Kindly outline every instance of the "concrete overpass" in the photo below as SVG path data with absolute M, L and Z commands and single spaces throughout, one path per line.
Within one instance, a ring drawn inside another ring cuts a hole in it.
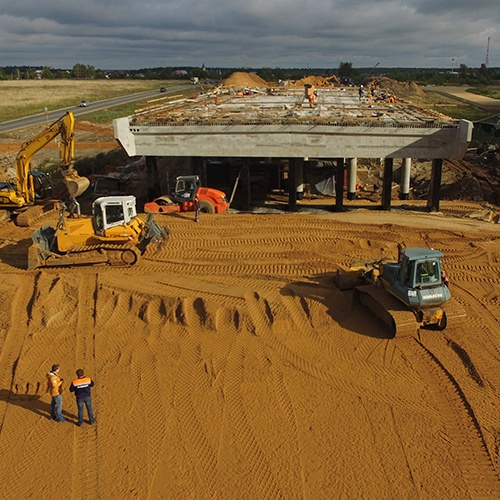
M 384 173 L 382 191 L 382 208 L 390 209 L 394 159 L 401 158 L 403 170 L 400 197 L 408 200 L 411 158 L 434 160 L 427 207 L 432 211 L 439 211 L 439 194 L 443 159 L 462 159 L 471 139 L 473 124 L 465 120 L 457 121 L 435 112 L 418 108 L 407 102 L 360 97 L 356 88 L 317 88 L 317 99 L 311 103 L 307 98 L 307 90 L 278 88 L 274 89 L 255 89 L 246 92 L 220 91 L 190 99 L 171 101 L 114 121 L 115 137 L 130 156 L 146 155 L 149 173 L 155 170 L 154 158 L 159 156 L 182 157 L 231 157 L 288 159 L 290 167 L 289 178 L 296 189 L 290 189 L 289 207 L 293 211 L 303 188 L 303 159 L 332 160 L 336 162 L 336 209 L 343 210 L 344 169 L 347 169 L 347 199 L 355 199 L 357 158 L 384 158 Z

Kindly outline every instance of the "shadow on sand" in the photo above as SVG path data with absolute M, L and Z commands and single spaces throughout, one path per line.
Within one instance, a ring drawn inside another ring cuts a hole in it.
M 335 273 L 325 273 L 319 275 L 311 276 L 309 281 L 300 281 L 291 283 L 282 288 L 280 293 L 285 296 L 298 297 L 305 314 L 309 317 L 309 308 L 305 299 L 319 302 L 327 306 L 327 313 L 335 323 L 339 324 L 343 328 L 357 334 L 373 338 L 388 339 L 393 338 L 392 332 L 368 310 L 354 300 L 353 290 L 343 291 L 339 290 L 334 283 Z

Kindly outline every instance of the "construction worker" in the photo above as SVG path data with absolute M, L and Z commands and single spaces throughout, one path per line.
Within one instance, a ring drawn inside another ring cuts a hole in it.
M 199 218 L 201 209 L 200 201 L 198 197 L 198 195 L 195 195 L 194 201 L 195 207 L 195 222 L 199 222 Z
M 359 97 L 360 102 L 363 98 L 364 94 L 364 88 L 362 84 L 359 87 L 358 91 Z
M 70 391 L 75 393 L 78 410 L 78 421 L 77 425 L 81 427 L 83 425 L 84 417 L 84 405 L 86 408 L 90 424 L 94 424 L 95 420 L 92 405 L 91 389 L 94 385 L 94 381 L 89 377 L 84 375 L 84 369 L 79 369 L 75 372 L 78 378 L 72 381 L 70 387 Z
M 50 408 L 50 419 L 59 422 L 65 422 L 66 420 L 62 414 L 62 387 L 63 379 L 59 376 L 60 364 L 53 364 L 51 370 L 47 374 L 48 387 L 47 388 L 52 398 Z
M 447 272 L 443 269 L 442 269 L 440 274 L 441 276 L 441 281 L 444 285 L 448 287 L 449 285 L 449 280 L 447 274 Z
M 305 96 L 308 100 L 310 108 L 314 107 L 315 102 L 317 97 L 317 93 L 314 88 L 311 84 L 305 84 L 304 86 L 305 92 Z

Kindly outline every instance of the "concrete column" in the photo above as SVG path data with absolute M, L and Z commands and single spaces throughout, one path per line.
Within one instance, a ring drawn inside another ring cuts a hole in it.
M 409 198 L 410 183 L 411 165 L 411 158 L 403 158 L 401 166 L 401 174 L 400 187 L 399 200 L 408 200 Z
M 288 184 L 289 197 L 288 210 L 295 213 L 298 209 L 297 208 L 297 158 L 290 158 L 289 161 Z
M 443 159 L 434 159 L 433 161 L 430 182 L 429 192 L 427 204 L 427 208 L 432 212 L 436 212 L 439 211 L 440 192 L 442 173 Z
M 297 200 L 302 200 L 304 193 L 304 158 L 295 158 L 296 164 L 296 184 Z
M 208 184 L 207 166 L 207 162 L 206 158 L 200 158 L 200 162 L 201 164 L 200 169 L 201 173 L 200 177 L 201 181 L 201 185 L 209 187 Z
M 344 207 L 343 203 L 344 181 L 345 177 L 344 162 L 344 158 L 336 158 L 335 183 L 335 198 L 336 196 L 335 212 L 342 212 Z
M 156 160 L 156 156 L 146 156 L 146 168 L 147 190 L 147 197 L 148 201 L 152 201 L 156 197 L 160 196 L 160 183 L 157 164 Z
M 354 200 L 356 191 L 357 167 L 357 158 L 348 158 L 348 169 L 347 173 L 348 177 L 347 200 Z
M 384 163 L 383 183 L 382 192 L 382 208 L 385 210 L 390 210 L 391 206 L 392 192 L 393 170 L 393 165 L 394 161 L 393 158 L 385 158 Z
M 246 194 L 244 205 L 244 210 L 249 211 L 251 210 L 251 186 L 250 167 L 250 163 L 248 158 L 244 158 L 244 180 L 246 188 L 245 192 Z

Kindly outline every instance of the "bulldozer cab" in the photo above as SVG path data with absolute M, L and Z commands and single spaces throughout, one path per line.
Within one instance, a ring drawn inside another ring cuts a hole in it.
M 201 184 L 199 176 L 195 175 L 196 176 L 180 176 L 176 178 L 176 183 L 175 190 L 173 194 L 174 198 L 178 201 L 193 201 L 196 194 Z
M 403 251 L 400 255 L 400 282 L 405 284 L 408 288 L 424 287 L 428 285 L 436 285 L 441 283 L 441 257 L 444 255 L 439 251 L 431 249 L 410 248 Z
M 96 234 L 103 235 L 104 231 L 110 228 L 128 223 L 137 216 L 136 207 L 136 198 L 131 195 L 126 196 L 120 196 L 102 197 L 95 200 L 92 209 L 94 220 Z

